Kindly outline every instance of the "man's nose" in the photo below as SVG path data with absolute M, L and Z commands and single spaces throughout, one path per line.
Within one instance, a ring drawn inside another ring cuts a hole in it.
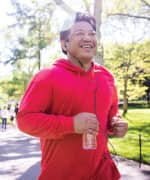
M 91 40 L 91 37 L 89 33 L 84 33 L 83 40 Z

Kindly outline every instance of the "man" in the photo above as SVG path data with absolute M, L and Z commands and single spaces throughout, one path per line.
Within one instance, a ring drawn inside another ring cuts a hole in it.
M 41 166 L 41 173 L 38 180 L 116 180 L 120 178 L 120 175 L 113 161 L 112 160 L 107 147 L 107 135 L 109 131 L 111 134 L 119 137 L 123 137 L 127 131 L 127 123 L 125 122 L 117 115 L 118 111 L 118 101 L 113 76 L 103 67 L 94 63 L 93 58 L 96 53 L 97 44 L 96 39 L 96 23 L 94 18 L 88 15 L 80 13 L 77 13 L 74 20 L 68 29 L 61 31 L 60 36 L 62 51 L 67 55 L 67 59 L 59 59 L 49 69 L 45 69 L 36 74 L 25 93 L 20 105 L 19 111 L 17 115 L 18 127 L 24 132 L 36 137 L 40 137 L 42 155 Z M 85 132 L 92 134 L 97 134 L 96 141 L 97 141 L 97 145 L 96 149 L 89 149 L 85 150 L 82 146 L 82 137 Z

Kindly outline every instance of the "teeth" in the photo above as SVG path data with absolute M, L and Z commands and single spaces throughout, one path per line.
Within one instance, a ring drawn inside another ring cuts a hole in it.
M 92 48 L 92 46 L 90 45 L 83 45 L 80 47 L 85 48 Z

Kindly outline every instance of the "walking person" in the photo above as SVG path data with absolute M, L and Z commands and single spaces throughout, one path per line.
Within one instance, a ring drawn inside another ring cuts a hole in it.
M 15 127 L 16 121 L 16 116 L 15 107 L 12 103 L 10 106 L 9 112 L 10 120 L 13 126 Z
M 16 127 L 16 118 L 18 111 L 18 103 L 16 103 L 12 110 L 13 119 L 12 123 L 13 121 L 13 126 Z
M 20 104 L 17 116 L 17 122 L 19 129 L 28 134 L 40 138 L 42 155 L 41 166 L 41 172 L 38 180 L 117 180 L 120 178 L 120 174 L 115 164 L 112 159 L 107 146 L 108 138 L 108 133 L 117 137 L 122 137 L 127 133 L 128 125 L 118 114 L 118 101 L 117 92 L 113 76 L 106 68 L 99 65 L 94 62 L 94 57 L 96 53 L 97 44 L 96 35 L 96 23 L 94 17 L 83 13 L 76 13 L 76 15 L 72 22 L 67 22 L 68 26 L 60 32 L 60 39 L 62 51 L 66 54 L 66 58 L 59 58 L 50 68 L 44 69 L 39 72 L 34 76 L 23 97 Z M 88 144 L 85 143 L 89 140 Z
M 9 114 L 8 110 L 6 106 L 5 106 L 1 109 L 1 113 L 2 125 L 2 131 L 6 131 L 7 127 L 7 121 Z
M 16 116 L 18 112 L 18 103 L 15 104 L 15 109 L 14 110 Z

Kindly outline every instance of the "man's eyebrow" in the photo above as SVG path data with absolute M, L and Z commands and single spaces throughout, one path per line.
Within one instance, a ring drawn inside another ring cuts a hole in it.
M 73 31 L 85 31 L 82 29 L 76 29 Z
M 86 31 L 83 29 L 78 29 L 74 30 L 74 32 L 82 31 Z M 92 29 L 91 30 L 87 30 L 87 31 L 94 32 L 96 31 Z

